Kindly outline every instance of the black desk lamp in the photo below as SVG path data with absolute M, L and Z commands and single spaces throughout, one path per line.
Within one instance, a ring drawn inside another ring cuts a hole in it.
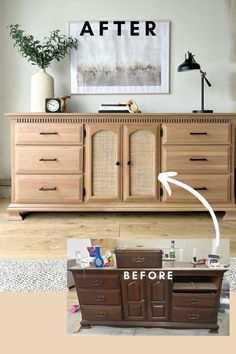
M 196 69 L 200 70 L 201 76 L 201 110 L 193 110 L 193 113 L 213 113 L 213 110 L 205 110 L 204 107 L 204 80 L 210 88 L 211 86 L 211 84 L 206 77 L 206 72 L 203 72 L 201 69 L 200 65 L 195 61 L 194 56 L 192 53 L 188 52 L 185 55 L 185 60 L 178 68 L 178 72 L 182 72 L 190 70 L 196 70 Z

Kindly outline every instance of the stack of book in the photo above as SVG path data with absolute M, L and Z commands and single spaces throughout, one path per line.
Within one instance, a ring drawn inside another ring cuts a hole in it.
M 100 109 L 99 108 L 98 113 L 130 113 L 129 108 L 127 104 L 117 103 L 119 104 L 101 104 Z

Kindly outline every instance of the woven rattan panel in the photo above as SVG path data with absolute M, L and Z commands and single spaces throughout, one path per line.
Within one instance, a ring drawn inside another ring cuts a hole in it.
M 93 135 L 92 142 L 93 150 L 92 157 L 93 155 L 92 166 L 92 174 L 93 178 L 92 185 L 92 196 L 117 196 L 117 168 L 116 164 L 117 160 L 117 136 L 114 132 L 110 131 L 99 131 Z
M 155 138 L 153 134 L 149 131 L 136 131 L 130 135 L 130 158 L 131 162 L 130 171 L 130 196 L 150 195 L 154 195 L 154 188 L 155 178 L 154 174 L 155 142 Z

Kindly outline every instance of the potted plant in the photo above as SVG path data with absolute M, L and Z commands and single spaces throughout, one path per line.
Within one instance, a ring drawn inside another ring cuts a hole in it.
M 40 70 L 32 76 L 31 83 L 31 111 L 41 112 L 45 110 L 45 98 L 54 96 L 54 78 L 45 71 L 50 65 L 53 60 L 59 61 L 67 55 L 71 49 L 76 49 L 78 46 L 78 41 L 76 38 L 68 37 L 60 33 L 60 30 L 53 30 L 48 37 L 44 37 L 44 41 L 42 43 L 34 38 L 34 36 L 26 34 L 19 24 L 9 25 L 10 31 L 10 35 L 14 43 L 14 47 L 17 47 L 18 51 L 33 65 L 37 65 Z

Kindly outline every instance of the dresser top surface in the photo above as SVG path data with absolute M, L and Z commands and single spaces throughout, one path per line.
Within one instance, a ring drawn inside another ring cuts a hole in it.
M 22 112 L 18 113 L 6 113 L 7 118 L 14 122 L 21 124 L 23 123 L 30 124 L 34 124 L 41 123 L 45 124 L 50 123 L 64 124 L 85 123 L 120 123 L 118 124 L 126 123 L 130 124 L 135 123 L 145 124 L 156 123 L 177 123 L 175 124 L 184 123 L 209 123 L 207 124 L 217 123 L 221 124 L 223 123 L 228 124 L 232 123 L 235 124 L 236 118 L 236 113 L 164 113 L 75 113 L 47 113 L 43 112 L 39 113 L 35 112 Z
M 108 113 L 86 112 L 79 112 L 57 113 L 35 112 L 14 112 L 10 113 L 6 113 L 5 115 L 10 117 L 21 116 L 40 116 L 38 117 L 46 116 L 51 117 L 49 116 L 55 117 L 55 116 L 59 117 L 70 116 L 70 117 L 75 116 L 121 116 L 119 117 L 130 116 L 134 117 L 145 116 L 186 116 L 198 117 L 200 116 L 204 117 L 221 116 L 235 116 L 236 118 L 236 112 L 226 112 L 206 113 L 202 113 L 180 112 L 165 112 L 167 113 L 156 112 L 150 113 L 146 112 L 142 113 Z
M 143 270 L 168 271 L 200 271 L 198 270 L 205 271 L 222 271 L 224 272 L 230 269 L 226 268 L 222 267 L 224 266 L 214 268 L 209 266 L 205 264 L 195 265 L 190 262 L 185 262 L 167 261 L 163 261 L 163 263 L 162 268 L 144 268 Z M 82 268 L 76 265 L 75 266 L 68 268 L 72 271 L 74 270 L 87 271 L 92 271 L 96 270 L 101 271 L 117 271 L 117 270 L 121 271 L 130 270 L 130 268 L 124 269 L 125 268 L 109 267 L 98 268 L 92 267 Z M 140 269 L 135 270 L 139 271 L 143 269 L 138 268 Z M 136 268 L 132 268 L 132 270 L 134 269 Z

